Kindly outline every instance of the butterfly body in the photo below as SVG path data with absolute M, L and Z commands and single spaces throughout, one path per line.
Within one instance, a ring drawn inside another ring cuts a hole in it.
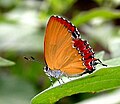
M 81 39 L 80 34 L 77 28 L 69 21 L 62 17 L 58 16 L 51 16 L 48 22 L 45 34 L 44 47 L 44 56 L 46 64 L 46 66 L 44 69 L 45 72 L 49 77 L 60 78 L 64 75 L 65 76 L 75 76 L 82 75 L 86 73 L 92 73 L 95 69 L 95 67 L 96 65 L 101 63 L 101 61 L 100 61 L 94 57 L 94 53 L 92 48 L 90 47 L 89 43 L 85 40 Z
M 44 67 L 44 72 L 46 73 L 48 77 L 60 78 L 63 74 L 64 73 L 57 69 L 52 70 L 47 66 Z

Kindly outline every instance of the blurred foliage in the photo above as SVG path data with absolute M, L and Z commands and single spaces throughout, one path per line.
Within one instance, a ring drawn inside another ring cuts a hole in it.
M 48 6 L 49 7 L 42 10 L 44 11 L 40 12 L 40 18 L 42 19 L 47 18 L 54 14 L 55 15 L 59 14 L 63 14 L 64 12 L 68 10 L 68 8 L 69 8 L 77 1 L 75 0 L 63 0 L 65 1 L 60 0 L 56 1 L 57 0 L 45 0 L 48 2 L 46 3 Z M 59 5 L 58 6 L 58 4 L 59 4 Z M 63 6 L 63 4 L 64 4 L 64 5 Z M 46 9 L 47 9 L 47 10 L 46 11 Z
M 76 26 L 79 26 L 86 22 L 90 21 L 91 19 L 99 17 L 100 18 L 104 19 L 108 21 L 110 19 L 120 18 L 120 12 L 116 10 L 112 11 L 114 10 L 110 10 L 108 9 L 105 8 L 101 9 L 94 9 L 89 11 L 82 14 L 81 13 L 77 15 L 74 17 L 73 17 L 72 21 L 75 25 L 76 23 Z
M 4 104 L 8 104 L 9 101 L 12 104 L 25 104 L 29 103 L 31 98 L 39 92 L 40 92 L 47 88 L 51 85 L 49 80 L 43 71 L 44 64 L 43 45 L 44 33 L 47 21 L 51 15 L 60 15 L 72 21 L 78 28 L 82 34 L 82 38 L 87 39 L 95 51 L 96 52 L 103 50 L 105 51 L 105 59 L 109 59 L 115 57 L 119 57 L 120 53 L 119 48 L 120 50 L 120 4 L 119 0 L 57 0 L 0 0 L 0 57 L 4 57 L 6 59 L 11 60 L 10 62 L 0 58 L 0 65 L 5 64 L 4 68 L 0 66 L 0 103 Z M 64 104 L 68 103 L 71 104 L 85 100 L 94 96 L 95 95 L 86 93 L 82 94 L 73 95 L 60 100 L 55 104 Z M 33 56 L 39 60 L 40 60 L 41 64 L 33 62 L 28 62 L 23 59 L 23 56 Z M 8 66 L 9 63 L 10 65 L 12 61 L 16 63 L 12 66 Z M 116 64 L 116 61 L 112 62 Z M 110 93 L 108 92 L 102 92 L 105 93 Z M 99 96 L 101 93 L 96 95 Z
M 0 57 L 0 66 L 3 66 L 1 67 L 6 66 L 10 66 L 16 64 L 14 62 L 4 59 Z
M 17 104 L 15 103 L 20 104 L 29 104 L 30 101 L 29 100 L 33 97 L 31 96 L 35 95 L 35 91 L 33 85 L 32 85 L 28 82 L 21 79 L 15 76 L 13 76 L 9 75 L 5 73 L 1 75 L 0 73 L 0 85 L 1 83 L 0 90 L 0 103 L 3 104 Z

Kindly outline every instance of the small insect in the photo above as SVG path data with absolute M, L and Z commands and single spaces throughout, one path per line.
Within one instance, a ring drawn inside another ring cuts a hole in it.
M 44 68 L 44 71 L 49 78 L 52 83 L 52 77 L 58 79 L 58 82 L 60 78 L 61 80 L 63 79 L 60 77 L 64 76 L 69 77 L 80 76 L 87 73 L 91 73 L 96 69 L 95 65 L 100 64 L 104 66 L 108 66 L 104 64 L 100 61 L 101 60 L 95 58 L 95 54 L 93 50 L 90 46 L 88 42 L 86 40 L 82 39 L 78 30 L 71 22 L 62 17 L 53 15 L 55 16 L 51 16 L 48 22 L 46 29 L 44 41 L 44 57 L 46 65 Z M 31 58 L 32 60 L 36 60 L 32 57 Z M 28 60 L 27 57 L 26 59 Z

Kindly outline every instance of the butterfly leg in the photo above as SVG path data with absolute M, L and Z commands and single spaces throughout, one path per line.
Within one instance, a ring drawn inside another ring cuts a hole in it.
M 70 77 L 66 74 L 65 73 L 65 77 L 66 77 L 71 81 Z
M 107 67 L 107 65 L 102 63 L 103 62 L 99 59 L 96 59 L 100 62 L 97 64 L 100 64 Z
M 62 85 L 59 79 L 56 80 L 59 82 L 60 86 Z
M 61 77 L 60 80 L 64 83 L 65 83 Z
M 53 87 L 53 82 L 51 76 L 48 76 L 49 79 Z

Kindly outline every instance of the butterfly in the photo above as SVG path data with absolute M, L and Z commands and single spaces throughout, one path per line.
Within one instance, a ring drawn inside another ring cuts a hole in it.
M 44 57 L 46 65 L 44 68 L 44 71 L 50 79 L 52 81 L 51 77 L 59 79 L 63 76 L 70 77 L 79 76 L 88 73 L 90 74 L 91 73 L 96 69 L 96 65 L 98 64 L 102 64 L 104 66 L 108 66 L 104 64 L 100 61 L 101 60 L 95 58 L 95 54 L 93 50 L 87 41 L 81 38 L 80 34 L 78 30 L 71 22 L 64 18 L 60 16 L 54 16 L 51 16 L 47 24 L 44 40 Z
M 52 77 L 58 79 L 58 82 L 60 78 L 63 82 L 62 77 L 62 76 L 71 77 L 80 76 L 87 73 L 91 73 L 96 69 L 96 65 L 99 64 L 103 65 L 104 66 L 108 66 L 104 64 L 99 60 L 100 59 L 95 58 L 95 54 L 93 50 L 87 41 L 81 38 L 81 36 L 78 30 L 71 22 L 64 18 L 60 16 L 55 16 L 51 16 L 48 22 L 45 33 L 44 42 L 44 57 L 46 65 L 44 68 L 44 71 L 50 80 L 53 86 Z M 36 58 L 31 57 L 31 59 L 24 57 L 26 60 L 40 62 L 37 60 L 34 59 Z

